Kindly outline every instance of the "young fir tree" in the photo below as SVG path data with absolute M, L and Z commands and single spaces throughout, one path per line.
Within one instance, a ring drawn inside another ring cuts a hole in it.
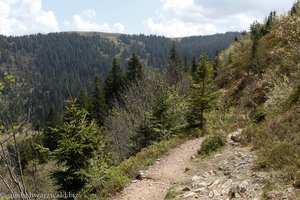
M 93 97 L 92 95 L 91 104 L 91 114 L 92 118 L 96 120 L 96 121 L 101 127 L 104 123 L 105 117 L 107 116 L 108 110 L 108 108 L 105 99 L 104 91 L 100 84 L 100 80 L 98 76 L 96 76 L 93 85 L 94 83 Z
M 116 58 L 114 58 L 112 65 L 112 67 L 105 80 L 104 90 L 105 94 L 106 101 L 110 106 L 114 99 L 118 99 L 120 91 L 123 87 L 124 82 L 122 69 L 121 68 L 119 60 Z
M 64 118 L 64 123 L 60 126 L 56 128 L 56 132 L 60 134 L 61 136 L 56 150 L 51 153 L 52 157 L 60 164 L 65 166 L 56 170 L 52 175 L 59 190 L 65 192 L 78 193 L 89 180 L 89 175 L 88 171 L 91 166 L 92 159 L 102 159 L 105 163 L 107 159 L 104 138 L 99 127 L 94 120 L 90 122 L 86 119 L 87 111 L 79 108 L 75 101 L 70 100 L 68 103 Z
M 128 65 L 126 73 L 126 80 L 127 84 L 133 83 L 137 83 L 138 81 L 138 80 L 142 79 L 143 74 L 142 69 L 142 64 L 139 59 L 137 55 L 133 53 L 128 62 Z
M 204 128 L 205 126 L 205 119 L 204 115 L 205 111 L 211 107 L 215 94 L 213 90 L 213 84 L 212 80 L 213 76 L 213 71 L 211 63 L 207 60 L 207 56 L 204 54 L 202 54 L 200 64 L 197 64 L 197 68 L 195 74 L 194 83 L 192 87 L 194 90 L 194 92 L 191 99 L 191 111 L 188 117 L 188 122 L 190 127 L 195 128 L 195 127 Z

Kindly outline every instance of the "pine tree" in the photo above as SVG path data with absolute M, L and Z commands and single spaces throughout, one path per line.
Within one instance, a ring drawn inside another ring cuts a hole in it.
M 107 160 L 105 153 L 105 143 L 101 131 L 95 121 L 90 122 L 86 119 L 87 111 L 79 108 L 75 101 L 70 100 L 68 103 L 64 117 L 65 121 L 62 125 L 56 128 L 56 132 L 60 134 L 61 136 L 56 150 L 51 153 L 52 157 L 59 163 L 64 165 L 64 167 L 54 171 L 53 176 L 54 180 L 60 191 L 76 193 L 82 189 L 89 179 L 88 170 L 90 167 L 92 159 L 100 159 Z
M 91 114 L 92 118 L 96 120 L 99 125 L 102 126 L 104 123 L 105 117 L 107 116 L 108 110 L 107 105 L 105 101 L 105 97 L 103 89 L 100 84 L 100 80 L 98 76 L 96 76 L 94 82 L 94 87 L 93 94 L 91 102 Z
M 138 80 L 142 79 L 143 74 L 142 69 L 142 65 L 137 55 L 133 53 L 128 62 L 128 66 L 126 74 L 126 78 L 127 84 L 133 83 L 137 83 Z
M 119 99 L 119 94 L 122 88 L 124 83 L 123 74 L 119 61 L 117 58 L 114 58 L 113 62 L 112 67 L 105 80 L 105 83 L 104 88 L 106 101 L 110 106 L 114 99 L 120 100 Z

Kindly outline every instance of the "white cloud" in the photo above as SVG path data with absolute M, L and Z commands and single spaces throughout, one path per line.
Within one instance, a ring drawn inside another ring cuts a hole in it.
M 22 35 L 41 32 L 42 33 L 55 32 L 59 30 L 55 15 L 52 11 L 46 11 L 42 10 L 42 0 L 0 0 L 0 34 L 7 35 Z
M 79 14 L 73 15 L 73 18 L 71 22 L 69 21 L 64 21 L 64 23 L 65 29 L 75 31 L 93 31 L 108 32 L 123 33 L 124 31 L 125 26 L 124 25 L 120 23 L 116 23 L 112 25 L 105 23 L 100 24 L 93 21 L 94 20 L 96 16 L 96 12 L 93 10 L 86 10 Z
M 145 23 L 152 33 L 155 33 L 160 35 L 164 35 L 170 37 L 177 37 L 191 35 L 195 35 L 204 34 L 204 35 L 216 32 L 216 27 L 212 24 L 206 23 L 208 24 L 198 24 L 196 25 L 192 23 L 188 23 L 177 19 L 171 20 L 166 23 L 160 23 L 154 22 L 153 18 L 149 18 Z
M 279 11 L 280 14 L 291 7 L 294 1 L 295 0 L 288 0 L 275 2 L 272 0 L 263 0 L 265 1 L 257 0 L 213 0 L 161 0 L 162 7 L 158 10 L 157 9 L 155 16 L 149 17 L 144 23 L 150 33 L 155 34 L 164 35 L 170 37 L 178 37 L 194 35 L 202 35 L 213 34 L 219 32 L 248 30 L 250 24 L 256 20 L 261 21 L 268 15 L 269 11 L 274 10 Z

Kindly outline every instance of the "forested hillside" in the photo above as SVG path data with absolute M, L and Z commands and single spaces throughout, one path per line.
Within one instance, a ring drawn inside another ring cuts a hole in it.
M 1 37 L 0 116 L 0 189 L 5 194 L 52 194 L 59 199 L 108 199 L 131 183 L 134 178 L 136 182 L 144 178 L 141 171 L 159 161 L 160 156 L 190 139 L 196 139 L 185 144 L 185 150 L 177 149 L 170 158 L 178 157 L 177 161 L 167 160 L 167 166 L 172 166 L 172 162 L 180 162 L 180 167 L 173 170 L 172 184 L 165 198 L 170 199 L 177 197 L 192 198 L 183 194 L 193 192 L 192 196 L 215 198 L 242 198 L 247 199 L 259 196 L 263 199 L 296 199 L 300 197 L 300 39 L 300 2 L 296 1 L 289 12 L 279 17 L 273 10 L 262 23 L 256 22 L 250 25 L 250 32 L 210 36 L 173 39 L 155 36 L 133 36 L 113 34 L 85 33 L 67 33 L 18 37 Z M 194 174 L 199 163 L 203 164 L 205 173 L 182 180 L 178 184 L 177 174 L 185 178 L 187 173 Z M 34 114 L 41 109 L 46 111 L 38 116 L 47 116 L 44 126 L 36 128 Z M 205 164 L 210 158 L 222 161 L 222 166 L 215 163 Z M 194 169 L 184 168 L 183 163 L 193 162 Z M 214 56 L 214 52 L 226 47 L 226 40 L 229 47 Z M 224 184 L 228 191 L 221 187 L 220 181 L 226 181 Z M 163 177 L 160 173 L 159 178 L 151 181 L 160 182 Z M 162 172 L 170 171 L 167 167 Z M 67 197 L 58 196 L 66 193 Z M 144 185 L 148 192 L 148 185 Z
M 90 93 L 93 80 L 96 74 L 103 78 L 111 67 L 114 56 L 120 60 L 122 69 L 126 68 L 126 61 L 134 52 L 148 66 L 156 68 L 163 68 L 168 63 L 168 52 L 173 40 L 176 41 L 178 50 L 183 59 L 190 61 L 193 56 L 198 56 L 205 51 L 212 58 L 217 52 L 227 48 L 234 39 L 241 34 L 236 32 L 209 36 L 200 36 L 177 39 L 172 39 L 159 36 L 131 35 L 96 33 L 53 33 L 45 35 L 40 34 L 20 37 L 10 37 L 0 36 L 0 75 L 3 79 L 5 73 L 12 73 L 20 84 L 27 85 L 22 90 L 27 90 L 27 97 L 32 97 L 32 104 L 43 108 L 38 110 L 39 118 L 44 119 L 52 105 L 60 112 L 64 110 L 64 106 L 63 101 L 71 96 L 78 96 L 80 90 L 86 90 Z

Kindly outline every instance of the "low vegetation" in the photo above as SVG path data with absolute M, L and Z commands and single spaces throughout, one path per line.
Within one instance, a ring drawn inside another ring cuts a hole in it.
M 234 42 L 230 48 L 219 55 L 219 74 L 216 80 L 218 85 L 224 90 L 227 95 L 232 97 L 232 104 L 233 108 L 240 110 L 240 114 L 248 122 L 244 124 L 243 137 L 243 141 L 244 145 L 252 145 L 258 156 L 256 163 L 256 170 L 276 170 L 279 174 L 276 180 L 284 181 L 287 183 L 293 183 L 295 187 L 299 187 L 300 154 L 299 143 L 300 124 L 299 93 L 300 64 L 299 53 L 300 17 L 299 8 L 300 3 L 297 1 L 288 16 L 278 16 L 272 11 L 264 23 L 254 23 L 251 27 L 250 34 L 244 34 L 238 41 Z
M 220 131 L 213 133 L 205 138 L 201 145 L 200 149 L 198 152 L 199 156 L 203 158 L 208 156 L 216 152 L 222 148 L 226 143 L 226 138 L 224 133 Z

